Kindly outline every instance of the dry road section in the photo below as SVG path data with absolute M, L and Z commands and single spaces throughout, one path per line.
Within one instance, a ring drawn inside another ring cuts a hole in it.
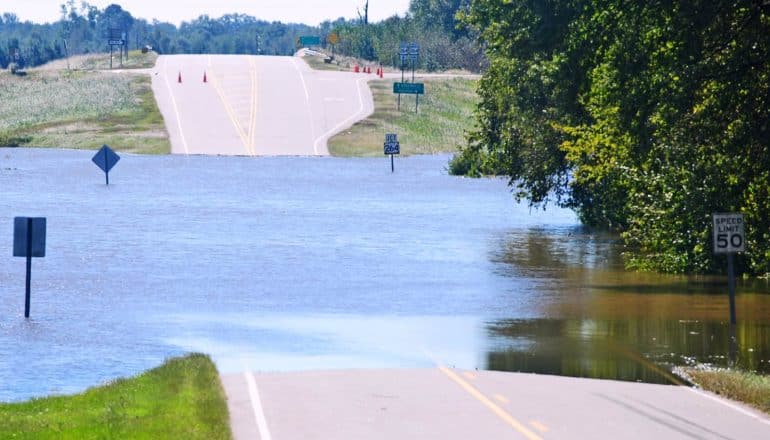
M 373 105 L 371 93 L 366 83 L 367 78 L 353 73 L 313 71 L 298 57 L 284 57 L 232 55 L 173 55 L 159 57 L 153 72 L 152 86 L 170 136 L 173 154 L 264 156 L 295 155 L 308 156 L 329 155 L 326 143 L 330 137 L 371 114 Z
M 223 376 L 235 439 L 294 440 L 365 439 L 369 440 L 416 439 L 458 440 L 475 439 L 716 439 L 770 439 L 770 419 L 754 411 L 711 395 L 685 387 L 484 371 L 463 371 L 439 367 L 425 370 L 374 370 L 263 374 L 246 373 Z

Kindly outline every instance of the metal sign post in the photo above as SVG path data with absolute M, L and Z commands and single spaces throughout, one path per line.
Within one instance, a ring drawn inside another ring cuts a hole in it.
M 97 166 L 105 172 L 106 185 L 109 186 L 109 172 L 115 165 L 120 159 L 120 156 L 115 153 L 109 146 L 105 144 L 95 155 L 92 160 Z
M 384 151 L 384 155 L 390 155 L 391 161 L 391 168 L 392 174 L 394 171 L 394 155 L 400 154 L 400 144 L 397 138 L 397 134 L 389 133 L 385 136 Z
M 734 255 L 737 253 L 745 252 L 745 232 L 743 215 L 739 213 L 715 213 L 713 216 L 713 228 L 714 250 L 715 254 L 727 254 L 728 289 L 729 293 L 730 313 L 730 321 L 731 325 L 735 325 L 737 321 L 736 317 L 735 302 L 735 288 Z
M 26 278 L 25 301 L 25 318 L 29 318 L 30 314 L 31 292 L 31 262 L 33 257 L 41 258 L 45 256 L 46 222 L 46 218 L 16 217 L 14 220 L 14 236 L 13 257 L 26 257 Z
M 409 52 L 409 46 L 405 43 L 401 43 L 399 48 L 400 66 L 401 71 L 402 75 L 401 82 L 404 83 L 405 81 L 404 74 L 405 68 L 404 70 L 405 65 Z M 398 109 L 400 112 L 401 95 L 399 92 L 398 97 Z

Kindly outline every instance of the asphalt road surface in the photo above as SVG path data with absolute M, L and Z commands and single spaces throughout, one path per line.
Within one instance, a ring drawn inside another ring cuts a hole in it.
M 235 439 L 285 440 L 336 439 L 531 439 L 770 439 L 770 419 L 752 410 L 709 394 L 685 387 L 486 371 L 463 371 L 439 367 L 425 370 L 373 370 L 262 374 L 247 372 L 221 378 L 226 390 Z
M 369 115 L 373 110 L 372 96 L 366 82 L 371 76 L 342 72 L 313 71 L 300 57 L 287 57 L 227 55 L 166 55 L 159 57 L 153 72 L 153 90 L 166 123 L 174 154 L 234 155 L 245 156 L 316 156 L 329 155 L 326 143 L 330 137 Z

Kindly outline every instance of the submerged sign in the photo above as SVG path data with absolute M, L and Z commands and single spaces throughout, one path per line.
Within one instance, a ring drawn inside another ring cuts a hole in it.
M 736 253 L 745 252 L 745 232 L 743 215 L 738 213 L 718 213 L 713 215 L 713 228 L 714 252 L 718 254 L 723 253 Z

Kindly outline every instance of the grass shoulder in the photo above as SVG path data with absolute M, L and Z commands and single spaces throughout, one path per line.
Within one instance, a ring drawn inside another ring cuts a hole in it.
M 770 415 L 770 377 L 742 371 L 725 369 L 693 368 L 682 369 L 680 374 L 703 389 L 733 400 L 747 404 Z
M 393 80 L 376 80 L 369 83 L 373 96 L 375 109 L 371 116 L 332 138 L 328 143 L 331 154 L 337 156 L 382 156 L 385 133 L 398 133 L 402 155 L 422 154 L 453 153 L 465 144 L 465 133 L 473 127 L 473 114 L 478 101 L 476 90 L 477 80 L 459 77 L 447 78 L 424 78 L 425 88 L 425 95 L 419 95 L 419 112 L 415 112 L 416 106 L 416 95 L 401 95 L 399 111 L 398 96 L 393 93 Z
M 197 354 L 192 354 L 184 357 L 169 360 L 161 366 L 131 379 L 120 379 L 101 387 L 90 389 L 78 395 L 41 398 L 22 403 L 0 404 L 0 438 L 58 439 L 133 438 L 162 439 L 166 438 L 203 439 L 231 439 L 231 434 L 225 397 L 216 368 L 208 356 Z
M 112 72 L 59 68 L 53 64 L 28 71 L 24 76 L 12 75 L 8 72 L 0 72 L 0 87 L 5 104 L 0 107 L 0 146 L 51 147 L 85 149 L 96 149 L 107 143 L 116 150 L 127 152 L 164 154 L 170 152 L 170 143 L 163 119 L 157 106 L 151 87 L 151 77 L 147 74 L 128 71 Z M 148 55 L 144 62 L 136 61 L 138 66 L 142 66 L 154 59 Z M 90 63 L 99 63 L 100 58 L 88 58 Z

